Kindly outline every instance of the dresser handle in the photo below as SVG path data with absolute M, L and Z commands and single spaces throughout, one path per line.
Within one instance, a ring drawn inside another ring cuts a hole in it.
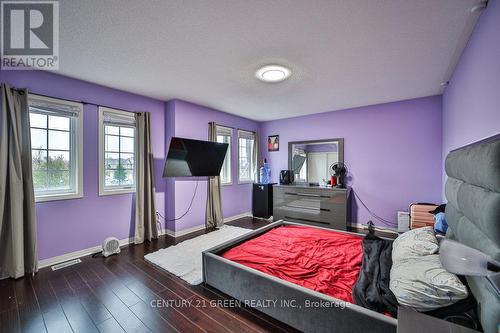
M 327 208 L 308 207 L 307 206 L 293 205 L 289 204 L 285 207 L 297 208 L 309 210 L 320 211 L 330 212 L 331 210 Z
M 313 194 L 299 193 L 285 192 L 285 195 L 290 195 L 299 196 L 308 197 L 325 198 L 330 198 L 330 196 L 319 195 L 317 194 Z
M 311 222 L 321 224 L 330 225 L 330 223 L 326 222 L 319 221 L 315 220 L 301 218 L 297 218 L 288 216 L 285 216 L 284 219 L 301 220 L 299 221 Z

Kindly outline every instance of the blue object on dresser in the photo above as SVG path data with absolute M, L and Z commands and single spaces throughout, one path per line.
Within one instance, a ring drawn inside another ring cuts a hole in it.
M 271 181 L 271 171 L 266 159 L 264 159 L 264 161 L 263 165 L 260 169 L 260 183 L 263 184 L 269 184 Z

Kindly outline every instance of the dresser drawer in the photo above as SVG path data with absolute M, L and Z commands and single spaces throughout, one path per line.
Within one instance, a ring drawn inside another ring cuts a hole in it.
M 281 219 L 301 223 L 346 230 L 347 202 L 347 190 L 342 190 L 328 189 L 317 187 L 300 187 L 276 186 L 273 191 L 273 207 L 274 205 L 273 215 L 275 220 Z
M 318 226 L 333 228 L 342 230 L 346 230 L 345 223 L 338 219 L 335 219 L 335 215 L 331 212 L 305 210 L 305 209 L 286 206 L 284 207 L 279 207 L 275 209 L 275 213 L 279 219 L 301 223 L 317 225 Z
M 307 188 L 293 187 L 287 188 L 289 187 L 276 187 L 274 190 L 276 195 L 282 197 L 288 196 L 292 197 L 313 198 L 321 199 L 322 198 L 329 198 L 334 195 L 334 191 L 326 189 L 313 187 Z

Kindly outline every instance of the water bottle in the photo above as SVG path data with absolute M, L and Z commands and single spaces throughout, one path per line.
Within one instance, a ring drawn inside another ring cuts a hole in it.
M 271 169 L 269 165 L 265 160 L 266 172 L 266 176 L 267 182 L 266 182 L 267 184 L 271 183 Z
M 264 161 L 263 165 L 260 169 L 260 183 L 263 184 L 269 184 L 271 180 L 271 171 L 266 159 L 264 159 Z

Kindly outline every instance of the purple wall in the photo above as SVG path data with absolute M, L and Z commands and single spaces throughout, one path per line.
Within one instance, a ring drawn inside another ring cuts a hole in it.
M 167 150 L 171 136 L 183 137 L 204 140 L 208 139 L 208 123 L 214 121 L 218 124 L 233 127 L 232 152 L 232 185 L 222 186 L 223 215 L 225 218 L 251 211 L 251 204 L 252 184 L 239 184 L 237 179 L 238 173 L 237 128 L 241 129 L 259 132 L 259 123 L 254 121 L 198 105 L 178 100 L 167 101 L 167 119 L 174 119 L 174 122 L 170 122 L 174 127 L 173 131 L 168 131 L 167 140 Z M 177 218 L 183 214 L 187 209 L 195 189 L 196 181 L 187 178 L 169 181 L 167 192 L 172 195 L 166 196 L 167 215 L 169 219 Z M 178 231 L 204 225 L 205 219 L 207 185 L 205 178 L 200 178 L 197 193 L 190 212 L 182 219 L 167 224 L 168 230 Z
M 167 103 L 133 94 L 46 72 L 32 71 L 0 71 L 0 81 L 38 93 L 63 98 L 86 101 L 132 111 L 149 111 L 152 115 L 152 135 L 156 174 L 156 202 L 158 211 L 169 218 L 178 217 L 186 210 L 194 190 L 195 182 L 187 179 L 167 180 L 160 178 L 170 136 L 204 139 L 208 137 L 208 121 L 214 121 L 223 125 L 260 132 L 262 152 L 271 165 L 273 181 L 277 181 L 279 170 L 287 168 L 288 141 L 323 139 L 341 137 L 345 138 L 345 159 L 350 169 L 350 184 L 370 208 L 384 218 L 396 221 L 396 210 L 405 210 L 411 202 L 441 202 L 442 159 L 450 150 L 495 134 L 500 132 L 500 1 L 490 1 L 488 7 L 481 17 L 457 66 L 443 97 L 437 96 L 260 123 L 176 99 Z M 84 197 L 79 199 L 45 202 L 36 204 L 37 215 L 39 258 L 44 259 L 98 245 L 106 237 L 112 235 L 121 239 L 133 236 L 133 194 L 98 196 L 98 115 L 96 105 L 84 104 Z M 237 183 L 237 134 L 234 130 L 232 157 L 233 185 L 222 187 L 224 218 L 251 211 L 251 185 Z M 168 229 L 178 231 L 203 225 L 205 217 L 206 182 L 201 179 L 191 212 L 182 219 L 168 224 Z M 371 218 L 365 209 L 355 201 L 353 207 L 353 223 L 364 223 Z M 280 134 L 280 152 L 267 152 L 267 135 Z
M 83 137 L 84 141 L 84 198 L 77 199 L 36 203 L 38 234 L 39 259 L 44 259 L 99 245 L 107 236 L 114 236 L 121 239 L 133 236 L 133 194 L 98 196 L 98 107 L 87 103 L 84 107 Z M 156 202 L 158 212 L 164 213 L 165 181 L 161 178 L 161 174 L 165 151 L 164 139 L 165 135 L 164 102 L 81 81 L 50 73 L 35 71 L 0 71 L 0 82 L 5 82 L 20 88 L 27 88 L 32 92 L 56 97 L 85 101 L 131 111 L 151 111 L 153 149 L 156 171 Z
M 451 150 L 493 135 L 500 133 L 500 1 L 489 1 L 487 8 L 480 18 L 463 53 L 443 96 L 443 151 L 444 157 Z
M 261 123 L 261 149 L 271 166 L 273 180 L 277 182 L 280 169 L 288 169 L 287 153 L 289 141 L 293 141 L 338 138 L 344 138 L 344 146 L 345 160 L 350 169 L 351 177 L 350 184 L 370 209 L 380 216 L 391 221 L 397 221 L 397 210 L 406 210 L 412 202 L 441 202 L 441 192 L 442 156 L 441 149 L 441 96 L 429 97 L 299 117 Z M 352 208 L 352 223 L 364 223 L 371 219 L 380 226 L 356 200 Z M 280 134 L 280 150 L 276 152 L 267 152 L 267 135 Z

